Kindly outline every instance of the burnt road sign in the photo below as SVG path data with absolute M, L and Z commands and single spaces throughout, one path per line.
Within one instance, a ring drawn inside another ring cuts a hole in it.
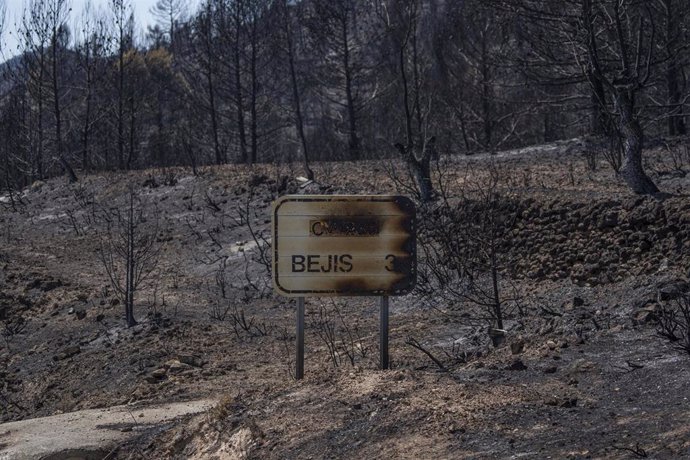
M 273 277 L 275 289 L 282 295 L 292 297 L 319 296 L 385 296 L 406 294 L 415 286 L 416 274 L 415 205 L 409 198 L 401 196 L 331 195 L 287 195 L 273 202 Z

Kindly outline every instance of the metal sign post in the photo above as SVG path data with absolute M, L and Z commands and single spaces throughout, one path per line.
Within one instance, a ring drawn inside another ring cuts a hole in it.
M 304 327 L 305 305 L 305 297 L 299 297 L 297 304 L 297 315 L 296 338 L 296 379 L 299 380 L 303 378 L 304 374 Z
M 380 367 L 384 370 L 389 369 L 389 337 L 388 339 L 389 331 L 389 300 L 388 296 L 382 296 L 380 299 Z
M 416 211 L 414 203 L 405 196 L 373 195 L 287 195 L 273 202 L 272 229 L 273 257 L 273 281 L 276 292 L 287 297 L 297 297 L 296 379 L 302 379 L 304 375 L 304 304 L 306 296 L 380 296 L 380 365 L 382 369 L 389 369 L 389 296 L 407 294 L 413 289 L 416 282 Z

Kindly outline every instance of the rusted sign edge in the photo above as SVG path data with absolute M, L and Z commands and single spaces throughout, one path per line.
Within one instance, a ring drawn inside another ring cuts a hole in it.
M 274 287 L 283 295 L 295 297 L 309 295 L 320 295 L 327 296 L 331 295 L 354 296 L 398 296 L 407 294 L 412 291 L 416 284 L 417 276 L 416 237 L 416 208 L 413 201 L 406 196 L 398 195 L 285 195 L 273 201 L 272 220 L 273 256 L 272 266 L 273 270 L 272 276 Z M 409 215 L 411 222 L 411 240 L 409 245 L 410 249 L 409 253 L 412 260 L 410 267 L 410 275 L 401 280 L 406 282 L 405 286 L 397 289 L 389 290 L 368 290 L 364 289 L 356 290 L 289 290 L 280 286 L 278 268 L 278 211 L 282 205 L 289 202 L 361 202 L 396 203 L 402 211 Z

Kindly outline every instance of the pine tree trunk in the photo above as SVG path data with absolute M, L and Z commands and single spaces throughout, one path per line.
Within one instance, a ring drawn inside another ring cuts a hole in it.
M 257 70 L 257 36 L 256 38 L 257 30 L 256 20 L 252 25 L 251 50 L 250 75 L 251 79 L 251 90 L 250 113 L 251 117 L 250 124 L 251 159 L 250 160 L 251 164 L 255 164 L 258 160 L 258 137 L 257 114 L 258 79 Z
M 289 70 L 290 72 L 293 101 L 293 107 L 295 115 L 296 126 L 301 143 L 302 149 L 302 155 L 304 171 L 308 180 L 314 180 L 314 174 L 309 165 L 309 156 L 308 145 L 304 128 L 304 123 L 301 106 L 300 93 L 298 85 L 295 64 L 292 35 L 289 12 L 286 4 L 284 4 L 286 44 Z
M 687 134 L 683 106 L 683 97 L 681 87 L 682 77 L 682 68 L 678 61 L 677 55 L 679 43 L 681 39 L 682 35 L 677 13 L 671 0 L 664 0 L 663 3 L 666 14 L 666 50 L 668 57 L 666 68 L 667 97 L 670 108 L 669 112 L 668 127 L 669 135 L 674 136 Z
M 56 149 L 57 157 L 67 175 L 70 183 L 74 183 L 79 180 L 73 169 L 64 156 L 64 149 L 62 139 L 62 112 L 60 104 L 60 97 L 58 57 L 57 28 L 54 28 L 52 32 L 53 33 L 52 42 L 52 81 L 53 105 L 55 121 Z
M 241 64 L 241 11 L 242 3 L 237 1 L 235 15 L 235 45 L 234 61 L 235 81 L 235 93 L 237 116 L 238 129 L 240 145 L 240 156 L 239 161 L 242 163 L 248 163 L 248 158 L 245 122 L 242 81 Z
M 91 119 L 91 102 L 92 98 L 91 81 L 90 77 L 87 78 L 87 95 L 85 105 L 85 115 L 82 140 L 82 167 L 85 173 L 90 168 L 89 157 L 89 139 Z
M 609 135 L 610 128 L 609 119 L 606 107 L 606 94 L 604 86 L 601 80 L 595 76 L 591 71 L 587 76 L 591 86 L 591 103 L 590 128 L 591 134 L 598 137 Z
M 118 168 L 122 170 L 125 166 L 124 159 L 124 51 L 124 34 L 122 29 L 123 25 L 120 25 L 119 42 L 119 52 L 118 57 L 119 61 L 118 76 L 118 103 L 117 120 L 118 140 L 117 144 L 118 150 Z
M 218 166 L 226 162 L 221 150 L 219 139 L 219 132 L 215 99 L 215 91 L 211 69 L 209 63 L 209 68 L 207 72 L 207 78 L 209 97 L 210 110 L 212 135 L 214 144 L 215 161 Z
M 137 324 L 133 314 L 134 306 L 134 270 L 135 272 L 134 252 L 134 192 L 130 191 L 130 200 L 128 212 L 127 233 L 127 251 L 126 272 L 125 309 L 127 326 L 131 327 Z
M 349 156 L 351 160 L 355 161 L 360 159 L 360 141 L 357 133 L 356 112 L 353 91 L 353 82 L 351 65 L 350 60 L 350 52 L 348 30 L 348 23 L 347 14 L 342 20 L 342 36 L 343 58 L 343 68 L 345 79 L 346 100 L 347 104 L 348 124 L 349 139 L 348 144 Z

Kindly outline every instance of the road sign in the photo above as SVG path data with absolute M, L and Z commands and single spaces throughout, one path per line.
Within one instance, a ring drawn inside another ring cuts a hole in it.
M 406 294 L 413 288 L 416 280 L 415 206 L 411 200 L 403 196 L 330 195 L 289 195 L 276 200 L 273 205 L 273 274 L 274 286 L 278 293 L 291 297 L 320 296 L 385 296 Z

